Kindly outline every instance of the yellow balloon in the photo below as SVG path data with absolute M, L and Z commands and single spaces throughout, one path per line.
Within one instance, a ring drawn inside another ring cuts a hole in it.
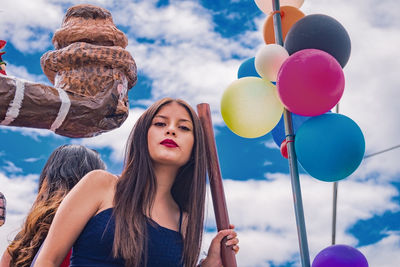
M 283 106 L 278 96 L 275 86 L 268 81 L 255 77 L 243 77 L 230 84 L 223 94 L 221 102 L 221 113 L 224 120 L 229 129 L 236 134 L 242 137 L 249 138 L 254 138 L 262 136 L 268 133 L 278 124 L 283 112 Z

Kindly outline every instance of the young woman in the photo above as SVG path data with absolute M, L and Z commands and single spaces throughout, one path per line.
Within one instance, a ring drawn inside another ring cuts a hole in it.
M 131 132 L 127 145 L 124 170 L 120 178 L 104 171 L 92 171 L 84 177 L 63 201 L 56 215 L 40 254 L 35 265 L 42 267 L 59 265 L 72 245 L 73 253 L 71 259 L 71 266 L 124 266 L 135 267 L 142 266 L 175 267 L 179 266 L 192 267 L 197 263 L 202 239 L 206 183 L 206 166 L 204 138 L 200 122 L 194 110 L 185 101 L 166 98 L 151 105 L 138 120 Z M 221 230 L 212 241 L 208 255 L 202 262 L 202 266 L 221 266 L 220 247 L 222 238 L 227 236 L 226 246 L 231 246 L 236 253 L 239 249 L 236 234 L 233 229 Z
M 59 206 L 62 200 L 73 187 L 84 175 L 93 170 L 98 169 L 105 169 L 105 164 L 100 158 L 98 153 L 83 146 L 77 145 L 63 145 L 54 150 L 47 161 L 43 169 L 39 178 L 39 188 L 37 197 L 23 225 L 22 229 L 15 238 L 4 253 L 0 265 L 2 267 L 15 266 L 22 267 L 30 265 L 35 256 L 47 235 L 50 225 Z

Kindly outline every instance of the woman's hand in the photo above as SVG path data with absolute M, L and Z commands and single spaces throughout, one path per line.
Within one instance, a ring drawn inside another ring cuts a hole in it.
M 230 229 L 221 230 L 217 234 L 213 239 L 210 245 L 207 256 L 201 263 L 201 267 L 222 267 L 221 250 L 221 241 L 225 241 L 225 245 L 232 248 L 236 255 L 239 250 L 237 234 L 234 230 L 234 226 L 230 224 Z M 224 237 L 228 237 L 225 240 Z

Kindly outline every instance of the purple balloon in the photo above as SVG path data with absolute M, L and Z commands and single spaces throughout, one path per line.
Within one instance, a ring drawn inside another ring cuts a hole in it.
M 368 262 L 364 255 L 358 250 L 350 246 L 346 245 L 333 245 L 326 248 L 319 252 L 312 263 L 312 267 L 368 267 Z

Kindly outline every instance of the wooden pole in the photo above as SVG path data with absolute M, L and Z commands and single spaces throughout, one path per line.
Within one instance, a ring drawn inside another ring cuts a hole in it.
M 205 137 L 207 158 L 208 172 L 209 179 L 213 204 L 217 227 L 218 231 L 225 229 L 229 229 L 230 224 L 228 214 L 220 169 L 213 128 L 209 104 L 205 103 L 197 104 L 198 115 L 201 121 Z M 232 248 L 225 245 L 226 239 L 225 237 L 221 243 L 221 254 L 222 262 L 224 267 L 237 267 L 235 254 Z

